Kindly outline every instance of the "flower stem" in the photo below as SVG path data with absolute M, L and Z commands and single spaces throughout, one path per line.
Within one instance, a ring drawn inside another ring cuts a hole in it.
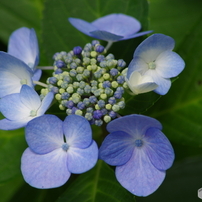
M 37 69 L 48 70 L 53 70 L 55 68 L 52 66 L 37 66 Z
M 33 81 L 34 84 L 39 85 L 46 88 L 48 87 L 48 85 L 39 81 Z
M 108 49 L 112 46 L 113 42 L 114 41 L 108 41 L 108 43 L 105 49 L 108 51 Z

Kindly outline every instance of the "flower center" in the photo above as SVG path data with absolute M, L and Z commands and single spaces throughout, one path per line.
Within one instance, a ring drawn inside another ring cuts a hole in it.
M 154 61 L 150 62 L 149 61 L 148 67 L 149 65 L 149 69 L 156 69 L 156 65 Z
M 37 110 L 31 110 L 30 112 L 30 116 L 33 117 L 35 117 L 37 114 Z
M 21 79 L 20 83 L 23 85 L 23 84 L 27 84 L 27 79 Z
M 62 148 L 65 152 L 66 151 L 69 149 L 69 145 L 66 143 L 65 142 L 62 146 Z
M 142 147 L 143 143 L 144 142 L 140 139 L 136 139 L 138 140 L 135 140 L 135 146 L 138 147 Z

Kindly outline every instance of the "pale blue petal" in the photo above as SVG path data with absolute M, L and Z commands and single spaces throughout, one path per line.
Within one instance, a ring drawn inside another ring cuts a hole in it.
M 168 78 L 175 77 L 179 74 L 181 73 L 185 66 L 185 62 L 183 60 L 177 53 L 170 51 L 164 51 L 164 52 L 160 54 L 157 58 L 155 62 L 156 66 L 156 70 L 160 76 L 162 76 L 164 78 Z
M 34 72 L 34 74 L 32 78 L 33 81 L 39 81 L 41 77 L 42 73 L 42 70 L 40 69 L 36 69 Z
M 89 170 L 94 167 L 98 159 L 98 148 L 96 143 L 94 142 L 96 141 L 92 141 L 92 144 L 87 148 L 83 149 L 72 147 L 71 146 L 67 152 L 68 156 L 67 164 L 68 168 L 68 169 L 71 173 L 78 174 L 85 172 Z
M 41 105 L 37 112 L 37 116 L 38 114 L 39 116 L 44 114 L 50 106 L 54 98 L 54 94 L 51 92 L 49 92 L 44 98 L 41 103 Z
M 70 176 L 70 173 L 67 168 L 67 156 L 66 152 L 65 152 L 60 149 L 55 150 L 47 154 L 41 155 L 36 154 L 32 152 L 28 147 L 23 154 L 21 160 L 21 171 L 25 181 L 30 185 L 36 188 L 45 189 L 53 188 L 61 186 L 66 183 Z
M 27 124 L 31 119 L 32 118 L 27 118 L 26 116 L 26 118 L 19 120 L 12 120 L 4 119 L 0 120 L 0 129 L 3 130 L 13 130 L 21 128 L 26 126 Z
M 128 67 L 127 76 L 128 81 L 131 75 L 134 71 L 137 71 L 142 74 L 146 72 L 148 69 L 148 65 L 142 58 L 137 56 L 138 57 L 134 57 L 132 61 L 130 63 Z
M 87 147 L 91 144 L 92 140 L 92 131 L 91 127 L 89 123 L 84 117 L 77 115 L 70 115 L 65 118 L 63 126 L 63 129 L 65 136 L 67 144 L 71 147 L 81 148 L 83 149 Z
M 33 120 L 28 123 L 25 129 L 25 134 L 26 140 L 31 150 L 36 153 L 40 154 L 44 154 L 53 151 L 54 149 L 61 148 L 64 142 L 63 137 L 62 125 L 63 123 L 59 118 L 53 115 L 44 115 L 33 119 Z
M 162 128 L 162 126 L 160 122 L 153 118 L 147 116 L 134 114 L 133 115 L 129 115 L 122 117 L 116 119 L 110 122 L 107 126 L 107 130 L 111 133 L 117 131 L 123 131 L 131 135 L 136 138 L 142 137 L 142 135 L 144 135 L 147 129 L 151 127 L 155 127 L 161 130 Z
M 109 32 L 116 35 L 125 36 L 131 35 L 137 32 L 141 29 L 141 25 L 139 21 L 132 17 L 124 14 L 112 14 L 99 18 L 91 23 L 94 26 L 100 30 L 104 31 Z
M 9 39 L 8 48 L 8 53 L 13 56 L 21 60 L 27 64 L 29 66 L 35 67 L 38 63 L 39 59 L 39 51 L 37 38 L 34 29 L 30 29 L 25 27 L 21 27 L 23 28 L 18 29 L 12 33 Z
M 92 25 L 92 24 L 85 21 L 81 19 L 75 18 L 68 18 L 69 22 L 77 29 L 85 34 L 89 36 L 93 36 L 89 33 L 96 30 L 98 29 Z
M 36 110 L 40 107 L 41 103 L 41 100 L 39 96 L 35 90 L 27 85 L 22 85 L 22 87 L 20 93 L 20 99 L 23 104 L 29 109 L 32 110 Z
M 99 158 L 103 160 L 108 164 L 113 166 L 122 165 L 126 163 L 131 157 L 135 146 L 134 142 L 135 140 L 132 136 L 122 131 L 115 131 L 117 132 L 113 132 L 107 136 L 106 137 L 102 143 L 101 147 L 99 149 Z
M 30 114 L 30 109 L 25 106 L 21 101 L 20 98 L 20 94 L 16 93 L 18 94 L 14 94 L 8 95 L 6 96 L 1 99 L 0 100 L 0 110 L 1 112 L 7 119 L 12 120 L 19 120 L 28 117 Z
M 151 30 L 149 31 L 139 32 L 131 35 L 125 36 L 123 36 L 125 37 L 119 40 L 125 40 L 134 38 L 142 36 L 150 33 L 154 31 Z
M 155 128 L 152 128 L 148 129 L 145 135 L 146 143 L 145 151 L 151 162 L 157 169 L 162 170 L 166 170 L 172 166 L 174 159 L 175 155 L 172 146 L 166 136 L 159 130 Z
M 95 31 L 90 32 L 91 36 L 98 39 L 108 41 L 118 41 L 124 37 L 122 36 L 121 36 L 114 34 L 111 33 L 106 31 L 97 30 Z
M 175 43 L 173 39 L 173 38 L 170 37 L 162 34 L 153 34 L 144 40 L 136 49 L 134 53 L 134 57 L 138 56 L 143 58 L 144 60 L 144 61 L 148 63 L 154 61 L 162 52 L 167 51 L 171 51 L 174 47 Z
M 165 95 L 169 90 L 171 86 L 171 82 L 170 79 L 167 79 L 160 76 L 156 70 L 149 70 L 144 74 L 147 75 L 151 76 L 154 81 L 158 86 L 154 91 L 155 92 L 161 95 Z
M 32 79 L 33 74 L 32 70 L 23 62 L 20 60 L 4 52 L 0 52 L 0 97 L 6 96 L 6 95 L 14 93 L 19 93 L 22 85 L 19 81 L 23 80 L 27 82 L 25 83 L 31 87 L 33 87 L 33 83 L 31 77 Z
M 121 166 L 117 166 L 115 171 L 116 177 L 119 182 L 122 186 L 133 194 L 137 196 L 147 196 L 151 194 L 156 191 L 163 181 L 165 177 L 165 171 L 161 171 L 155 168 L 152 164 L 148 158 L 148 157 L 141 148 L 136 148 L 131 158 L 126 164 Z

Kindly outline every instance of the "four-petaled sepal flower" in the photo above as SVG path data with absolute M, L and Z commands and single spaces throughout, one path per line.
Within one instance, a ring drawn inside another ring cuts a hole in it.
M 52 188 L 61 186 L 66 183 L 72 173 L 79 174 L 88 171 L 96 164 L 98 157 L 98 148 L 96 143 L 92 139 L 92 132 L 90 124 L 84 117 L 77 115 L 68 115 L 63 123 L 58 117 L 52 115 L 44 115 L 29 122 L 25 130 L 26 140 L 29 146 L 23 154 L 21 161 L 21 168 L 23 176 L 26 182 L 32 186 L 38 188 Z
M 141 28 L 141 26 L 140 22 L 136 19 L 130 16 L 124 14 L 118 13 L 120 14 L 112 14 L 104 16 L 90 23 L 81 19 L 73 18 L 69 18 L 69 22 L 76 28 L 80 31 L 87 35 L 101 40 L 114 42 L 133 38 L 148 34 L 152 32 L 152 31 L 139 32 Z
M 135 72 L 139 72 L 143 76 L 148 76 L 152 78 L 153 82 L 159 86 L 153 90 L 157 93 L 163 95 L 167 93 L 171 86 L 171 82 L 170 78 L 175 77 L 180 73 L 181 73 L 185 66 L 183 59 L 176 53 L 172 51 L 174 47 L 175 43 L 171 37 L 161 34 L 153 34 L 143 41 L 136 49 L 133 56 L 133 59 L 129 65 L 127 74 L 127 78 L 130 84 L 136 82 L 132 80 L 131 75 Z
M 107 129 L 110 133 L 104 140 L 100 148 L 99 153 L 99 158 L 103 160 L 107 163 L 113 166 L 116 166 L 116 172 L 115 170 L 116 177 L 122 186 L 135 195 L 140 196 L 146 196 L 154 192 L 160 185 L 163 181 L 165 177 L 165 170 L 171 167 L 174 159 L 174 152 L 172 147 L 169 141 L 166 137 L 161 131 L 162 127 L 160 123 L 155 119 L 146 116 L 140 115 L 130 115 L 113 120 L 107 125 Z
M 20 93 L 16 93 L 8 95 L 0 99 L 0 109 L 1 113 L 5 116 L 5 119 L 0 120 L 0 129 L 5 130 L 12 130 L 20 128 L 26 126 L 27 123 L 31 120 L 35 118 L 44 114 L 49 107 L 54 97 L 53 93 L 51 92 L 50 92 L 46 95 L 42 101 L 41 101 L 40 97 L 35 90 L 27 85 L 23 85 L 21 89 Z

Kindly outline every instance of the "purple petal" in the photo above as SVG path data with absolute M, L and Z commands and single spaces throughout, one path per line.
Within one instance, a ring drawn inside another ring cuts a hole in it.
M 39 96 L 35 90 L 27 85 L 22 85 L 22 87 L 20 93 L 20 99 L 23 104 L 29 109 L 32 110 L 36 110 L 40 107 L 41 103 L 40 97 Z
M 156 70 L 160 76 L 162 76 L 164 78 L 169 78 L 177 76 L 180 72 L 181 73 L 185 66 L 185 64 L 183 60 L 177 53 L 170 51 L 166 51 L 162 53 L 157 57 L 157 58 L 155 62 L 156 64 Z
M 21 101 L 20 98 L 20 94 L 16 93 L 14 94 L 8 95 L 0 99 L 0 110 L 1 112 L 7 119 L 12 120 L 19 120 L 24 118 L 29 117 L 30 113 L 30 109 L 25 106 Z
M 25 83 L 31 87 L 33 87 L 32 79 L 33 73 L 31 70 L 25 63 L 18 59 L 4 52 L 0 52 L 0 97 L 3 97 L 9 94 L 15 93 L 19 93 L 22 85 L 21 82 L 23 80 L 27 82 Z
M 136 49 L 134 53 L 134 57 L 138 56 L 141 57 L 148 63 L 154 61 L 162 52 L 167 51 L 171 51 L 174 47 L 175 43 L 173 39 L 171 37 L 161 34 L 153 34 L 143 41 Z
M 62 147 L 63 143 L 64 143 L 63 136 L 62 126 L 63 122 L 57 117 L 53 115 L 44 115 L 33 119 L 33 120 L 28 123 L 25 129 L 26 140 L 31 150 L 36 153 L 40 154 L 44 154 L 52 151 L 55 149 Z
M 154 167 L 144 152 L 144 150 L 140 148 L 136 148 L 134 151 L 133 155 L 129 161 L 124 165 L 116 167 L 116 172 L 115 170 L 116 177 L 119 182 L 122 186 L 133 194 L 139 196 L 147 196 L 151 194 L 155 191 L 156 191 L 163 181 L 165 177 L 165 172 L 159 170 Z
M 153 118 L 142 115 L 138 115 L 134 114 L 135 115 L 130 115 L 119 118 L 116 119 L 110 122 L 107 126 L 107 130 L 111 133 L 117 131 L 123 131 L 131 135 L 136 138 L 142 137 L 141 136 L 145 133 L 147 129 L 151 127 L 155 127 L 161 130 L 162 128 L 162 126 L 160 122 Z
M 39 115 L 39 116 L 44 114 L 50 106 L 51 102 L 52 103 L 54 96 L 55 95 L 51 92 L 49 92 L 44 98 L 41 103 L 40 109 L 39 107 L 37 114 Z
M 91 144 L 92 140 L 92 132 L 91 127 L 89 123 L 84 117 L 77 115 L 70 115 L 65 118 L 63 126 L 63 130 L 65 135 L 67 144 L 71 147 L 75 147 L 82 148 L 82 149 L 87 147 Z
M 85 34 L 89 36 L 93 36 L 90 34 L 90 32 L 98 30 L 96 28 L 96 26 L 95 28 L 92 24 L 85 21 L 81 19 L 75 18 L 68 18 L 69 22 L 77 29 Z
M 67 152 L 68 154 L 68 160 L 67 165 L 70 172 L 75 174 L 79 174 L 87 171 L 94 167 L 98 159 L 98 149 L 97 145 L 94 140 L 91 145 L 87 148 L 83 149 L 72 147 L 71 146 Z
M 95 31 L 90 32 L 91 36 L 98 39 L 108 41 L 114 41 L 114 42 L 122 39 L 124 37 L 122 36 L 121 36 L 114 34 L 111 33 L 106 31 L 97 30 Z
M 117 132 L 113 132 L 107 136 L 106 137 L 103 142 L 100 148 L 99 149 L 99 158 L 103 160 L 108 164 L 113 166 L 122 165 L 126 163 L 131 157 L 134 149 L 134 138 L 130 135 L 122 131 L 115 131 Z
M 170 79 L 167 79 L 160 76 L 156 70 L 149 70 L 144 74 L 147 75 L 151 76 L 154 81 L 158 86 L 154 91 L 155 92 L 161 95 L 165 95 L 169 90 L 171 86 L 171 82 Z
M 41 155 L 36 154 L 32 152 L 28 147 L 23 154 L 21 160 L 21 170 L 24 178 L 27 183 L 36 188 L 44 189 L 53 188 L 61 186 L 66 183 L 70 176 L 70 173 L 67 168 L 67 154 L 60 149 L 55 150 L 47 154 Z
M 21 60 L 26 63 L 26 64 L 32 68 L 38 65 L 39 57 L 39 51 L 37 38 L 34 29 L 30 29 L 25 27 L 21 27 L 23 28 L 18 29 L 12 33 L 9 39 L 8 49 L 8 53 L 13 56 Z
M 139 21 L 132 17 L 124 14 L 111 14 L 106 16 L 96 19 L 98 20 L 93 21 L 92 24 L 94 26 L 100 30 L 108 32 L 116 35 L 125 36 L 131 35 L 137 32 L 141 29 L 141 25 Z
M 0 120 L 0 129 L 3 130 L 13 130 L 21 128 L 26 126 L 28 122 L 32 119 L 32 117 L 28 118 L 26 116 L 26 118 L 19 120 L 12 120 L 4 119 Z
M 149 158 L 151 162 L 157 169 L 162 170 L 166 170 L 172 166 L 174 159 L 174 151 L 171 144 L 170 143 L 166 136 L 158 129 L 154 128 L 149 128 L 151 129 L 148 129 L 145 135 L 145 136 L 147 143 L 145 150 L 145 151 Z

